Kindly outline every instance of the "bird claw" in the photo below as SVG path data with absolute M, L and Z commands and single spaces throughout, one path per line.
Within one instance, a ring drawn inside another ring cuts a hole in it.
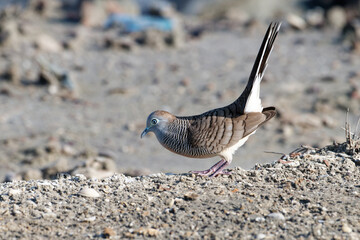
M 220 175 L 229 175 L 233 174 L 230 172 L 221 170 L 221 171 L 213 173 L 214 174 L 209 175 L 209 177 L 216 177 Z
M 211 169 L 207 169 L 209 170 L 197 171 L 190 171 L 190 173 L 195 174 L 202 176 L 208 176 L 214 173 L 215 172 Z
M 208 170 L 198 171 L 192 171 L 189 173 L 197 174 L 201 176 L 204 176 L 215 177 L 219 175 L 229 175 L 232 173 L 225 171 L 224 172 L 224 168 L 230 164 L 225 160 L 223 159 L 221 160 L 209 169 Z
M 209 170 L 197 171 L 190 171 L 190 173 L 199 175 L 201 176 L 216 177 L 220 175 L 229 175 L 233 174 L 231 172 L 223 171 L 224 170 L 219 171 L 215 171 L 211 169 L 207 169 Z

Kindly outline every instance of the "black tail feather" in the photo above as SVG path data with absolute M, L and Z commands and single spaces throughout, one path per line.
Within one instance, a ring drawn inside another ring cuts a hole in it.
M 281 22 L 272 22 L 268 28 L 257 56 L 252 70 L 246 87 L 243 92 L 238 99 L 233 103 L 237 105 L 236 108 L 243 112 L 248 98 L 252 90 L 253 85 L 255 80 L 258 76 L 262 77 L 266 69 L 268 60 L 273 48 L 275 40 L 278 34 L 280 28 Z

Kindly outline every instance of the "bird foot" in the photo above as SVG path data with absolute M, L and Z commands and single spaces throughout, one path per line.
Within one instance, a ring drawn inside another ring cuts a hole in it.
M 222 170 L 217 172 L 216 172 L 210 175 L 209 177 L 216 177 L 220 175 L 230 175 L 233 173 L 226 171 Z
M 190 171 L 190 173 L 197 174 L 203 176 L 208 176 L 214 173 L 214 171 L 210 168 L 211 169 L 200 171 Z
M 228 167 L 229 163 L 225 160 L 223 159 L 221 160 L 210 168 L 211 169 L 200 171 L 191 171 L 191 173 L 197 174 L 201 176 L 204 176 L 215 177 L 219 175 L 230 175 L 231 173 L 224 170 L 227 165 Z

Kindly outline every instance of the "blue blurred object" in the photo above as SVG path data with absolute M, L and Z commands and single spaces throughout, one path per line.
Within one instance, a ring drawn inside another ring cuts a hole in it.
M 104 27 L 107 29 L 114 26 L 118 26 L 122 27 L 124 32 L 130 33 L 143 31 L 149 29 L 156 29 L 161 31 L 168 32 L 172 31 L 173 27 L 173 23 L 171 19 L 159 17 L 143 15 L 141 16 L 133 16 L 121 14 L 111 14 L 105 22 Z

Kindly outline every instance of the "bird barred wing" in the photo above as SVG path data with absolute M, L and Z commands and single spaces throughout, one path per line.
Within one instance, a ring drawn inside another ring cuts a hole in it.
M 207 112 L 206 114 L 200 115 L 190 120 L 190 125 L 188 129 L 188 141 L 191 146 L 195 148 L 206 148 L 211 153 L 218 153 L 225 149 L 234 145 L 239 141 L 252 133 L 263 124 L 276 115 L 276 111 L 274 107 L 268 107 L 270 108 L 265 108 L 263 112 L 254 112 L 234 117 L 231 117 L 227 109 L 222 108 Z

